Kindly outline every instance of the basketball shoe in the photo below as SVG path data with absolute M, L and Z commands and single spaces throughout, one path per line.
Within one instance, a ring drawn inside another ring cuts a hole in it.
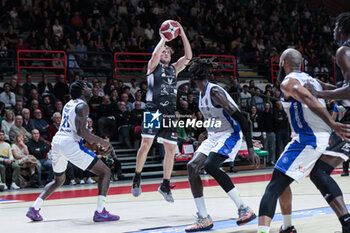
M 28 212 L 27 210 L 26 216 L 33 221 L 42 221 L 43 219 L 39 212 L 41 210 L 39 209 L 40 210 L 35 210 L 35 208 L 33 207 L 29 207 Z
M 279 230 L 279 233 L 297 233 L 297 232 L 294 226 L 289 226 L 287 229 L 283 230 L 282 229 L 282 225 Z
M 142 191 L 140 183 L 141 183 L 141 175 L 137 175 L 135 174 L 133 178 L 132 190 L 130 191 L 132 191 L 132 195 L 135 197 L 137 197 L 141 195 Z
M 238 213 L 239 217 L 237 220 L 237 225 L 241 226 L 255 219 L 256 217 L 255 213 L 253 211 L 250 207 L 246 207 L 242 208 L 242 207 L 238 209 Z
M 168 185 L 164 185 L 164 183 L 162 183 L 158 189 L 158 190 L 163 196 L 166 201 L 170 202 L 174 202 L 174 200 L 171 192 L 171 188 L 174 188 Z
M 110 214 L 104 207 L 103 210 L 103 211 L 99 213 L 100 212 L 95 211 L 93 219 L 94 222 L 101 222 L 112 221 L 116 221 L 120 219 L 121 218 L 117 215 Z
M 187 232 L 194 232 L 208 230 L 212 228 L 213 226 L 213 222 L 210 216 L 208 214 L 208 216 L 204 218 L 200 217 L 198 213 L 197 214 L 198 217 L 195 223 L 189 226 L 184 230 Z

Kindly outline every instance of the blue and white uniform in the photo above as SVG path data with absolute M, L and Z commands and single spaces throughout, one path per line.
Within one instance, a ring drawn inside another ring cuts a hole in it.
M 204 93 L 200 93 L 199 100 L 199 109 L 202 113 L 205 119 L 206 120 L 211 119 L 217 121 L 221 121 L 221 127 L 215 128 L 216 127 L 207 128 L 208 134 L 208 138 L 204 141 L 202 143 L 196 151 L 208 156 L 210 152 L 214 152 L 223 155 L 227 156 L 233 161 L 237 153 L 241 146 L 242 140 L 242 135 L 241 128 L 238 122 L 233 119 L 222 107 L 217 107 L 213 105 L 212 100 L 210 95 L 212 87 L 217 87 L 224 91 L 228 101 L 238 108 L 236 104 L 229 94 L 225 90 L 219 86 L 208 81 Z
M 84 101 L 80 99 L 76 99 L 74 100 L 70 100 L 64 107 L 62 113 L 62 118 L 59 129 L 52 141 L 52 149 L 53 169 L 55 173 L 61 173 L 65 171 L 67 167 L 68 161 L 75 165 L 83 170 L 90 168 L 97 162 L 97 158 L 96 154 L 82 145 L 82 139 L 77 133 L 75 122 L 76 117 L 77 113 L 76 110 L 77 106 L 83 103 Z
M 275 168 L 279 170 L 296 181 L 299 181 L 308 175 L 311 171 L 316 162 L 326 149 L 328 145 L 331 129 L 320 117 L 310 110 L 308 106 L 294 99 L 286 100 L 282 97 L 281 99 L 284 109 L 288 116 L 292 132 L 292 140 L 285 148 L 276 164 Z M 309 81 L 317 91 L 322 91 L 322 87 L 318 81 L 307 74 L 303 72 L 292 72 L 286 76 L 283 82 L 286 82 L 290 79 L 295 79 L 303 86 Z M 317 100 L 326 108 L 326 103 L 322 98 Z

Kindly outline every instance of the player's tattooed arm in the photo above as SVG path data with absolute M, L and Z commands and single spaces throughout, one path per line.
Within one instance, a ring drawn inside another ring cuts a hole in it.
M 304 87 L 295 79 L 289 79 L 281 82 L 281 88 L 284 94 L 285 99 L 293 98 L 298 101 L 308 106 L 312 112 L 313 112 L 317 115 L 337 133 L 343 140 L 347 140 L 349 141 L 348 137 L 350 136 L 350 128 L 349 130 L 350 125 L 345 125 L 334 121 L 331 116 L 323 105 Z
M 101 138 L 92 134 L 86 127 L 87 123 L 87 119 L 89 112 L 89 108 L 87 104 L 86 103 L 82 103 L 82 104 L 77 105 L 76 109 L 77 115 L 76 114 L 75 124 L 77 132 L 78 135 L 83 138 L 89 142 L 95 142 L 101 144 L 101 146 L 107 149 L 110 147 L 110 143 L 108 141 Z

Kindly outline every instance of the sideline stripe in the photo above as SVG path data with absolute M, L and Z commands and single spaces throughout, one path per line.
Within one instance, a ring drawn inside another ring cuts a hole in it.
M 97 188 L 87 188 L 89 189 L 73 190 L 66 190 L 54 192 L 47 200 L 64 199 L 73 198 L 86 197 L 97 196 L 98 192 Z M 271 180 L 272 174 L 262 174 L 260 175 L 255 175 L 236 177 L 231 177 L 231 179 L 235 184 L 246 183 L 262 182 Z M 14 200 L 18 200 L 27 202 L 31 201 L 35 201 L 39 194 L 38 192 L 34 193 L 29 193 L 21 194 L 19 190 L 17 193 L 12 193 L 0 195 L 0 199 Z M 125 194 L 131 193 L 131 185 L 129 186 L 111 187 L 109 190 L 108 195 L 112 195 Z M 142 185 L 142 192 L 153 192 L 158 190 L 159 184 L 158 183 L 154 184 L 148 184 Z M 177 186 L 173 189 L 186 189 L 190 187 L 188 181 L 180 181 L 178 182 L 172 182 L 171 184 Z M 208 180 L 203 180 L 204 187 L 218 186 L 218 184 L 213 178 Z M 335 171 L 331 174 L 341 174 L 343 171 Z
M 293 212 L 292 217 L 293 220 L 303 218 L 319 216 L 329 214 L 334 214 L 333 210 L 329 207 L 322 207 L 324 208 L 309 209 L 297 211 Z M 168 227 L 162 227 L 142 230 L 133 232 L 134 233 L 150 233 L 148 232 L 157 233 L 159 232 L 164 233 L 174 233 L 185 232 L 184 230 L 188 225 L 184 226 Z M 237 230 L 240 228 L 239 227 L 236 223 L 236 219 L 227 219 L 229 220 L 218 221 L 214 222 L 214 226 L 211 230 L 215 230 L 228 229 Z M 283 220 L 281 214 L 276 214 L 273 219 L 272 222 L 276 222 L 281 221 Z M 245 226 L 258 224 L 258 216 L 256 219 L 244 225 Z M 350 205 L 347 205 L 348 210 L 350 206 Z

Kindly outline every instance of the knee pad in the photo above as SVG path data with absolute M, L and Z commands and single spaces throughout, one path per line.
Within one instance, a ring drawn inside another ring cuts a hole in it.
M 335 198 L 339 196 L 342 196 L 342 192 L 337 184 L 330 175 L 334 169 L 333 167 L 326 163 L 321 160 L 318 160 L 315 165 L 311 173 L 310 174 L 310 179 L 319 190 L 324 197 L 327 202 L 330 203 Z

